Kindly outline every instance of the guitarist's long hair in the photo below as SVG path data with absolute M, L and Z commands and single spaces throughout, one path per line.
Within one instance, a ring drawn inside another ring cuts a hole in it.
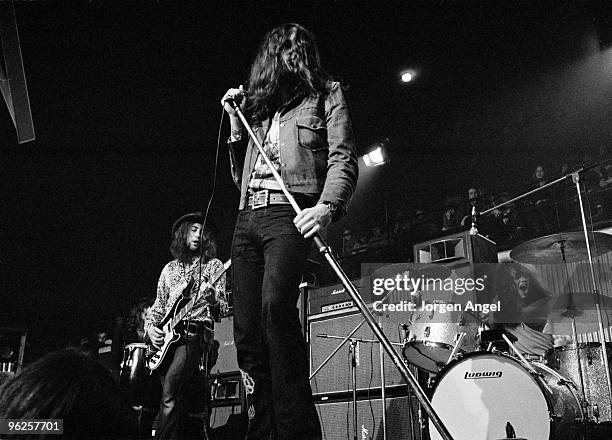
M 216 257 L 217 246 L 215 240 L 211 231 L 205 229 L 201 235 L 202 242 L 200 244 L 200 249 L 194 251 L 190 250 L 186 244 L 186 241 L 193 222 L 184 222 L 175 230 L 170 247 L 170 252 L 174 258 L 183 263 L 191 263 L 191 262 L 195 256 L 202 255 L 202 263 L 206 263 L 211 259 Z

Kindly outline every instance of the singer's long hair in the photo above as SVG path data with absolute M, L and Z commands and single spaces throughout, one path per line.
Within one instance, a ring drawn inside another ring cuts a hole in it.
M 257 54 L 253 62 L 247 84 L 249 105 L 248 109 L 256 121 L 267 118 L 281 106 L 297 95 L 314 95 L 321 94 L 325 96 L 329 91 L 331 76 L 322 69 L 317 45 L 313 34 L 299 24 L 290 23 L 283 24 L 267 33 L 261 43 Z M 283 49 L 291 49 L 295 51 L 298 59 L 298 70 L 295 74 L 289 70 L 283 61 L 282 54 Z
M 170 245 L 170 252 L 174 258 L 183 263 L 190 263 L 195 256 L 202 255 L 202 263 L 205 263 L 211 259 L 216 257 L 216 251 L 217 247 L 216 242 L 211 231 L 205 229 L 201 234 L 200 249 L 193 251 L 189 249 L 186 242 L 189 232 L 194 222 L 185 221 L 175 230 L 172 241 Z

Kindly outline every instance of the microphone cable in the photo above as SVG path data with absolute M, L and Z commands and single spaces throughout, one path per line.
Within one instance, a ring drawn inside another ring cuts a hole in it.
M 202 221 L 202 225 L 199 236 L 199 257 L 197 273 L 198 279 L 196 297 L 200 294 L 200 290 L 203 279 L 204 238 L 206 226 L 210 209 L 216 193 L 218 171 L 219 155 L 221 140 L 221 133 L 225 110 L 222 108 L 218 132 L 213 174 L 213 180 L 212 189 L 204 213 Z M 185 354 L 184 369 L 190 363 L 189 358 L 190 346 L 194 341 L 187 341 Z M 196 300 L 189 311 L 186 320 L 188 329 L 191 322 L 193 309 L 195 308 Z M 184 393 L 188 376 L 184 373 L 180 393 Z M 208 379 L 208 360 L 204 366 L 204 376 Z M 205 325 L 201 332 L 214 331 L 214 318 L 210 317 L 213 319 L 212 327 L 209 331 Z M 195 336 L 200 338 L 198 345 L 203 349 L 202 339 L 205 335 L 202 334 Z M 202 365 L 195 370 L 197 384 L 197 377 L 198 371 Z M 207 240 L 212 240 L 212 234 L 208 234 Z M 207 422 L 206 431 L 210 427 Z M 200 359 L 200 364 L 202 363 L 202 359 Z M 208 402 L 205 403 L 208 407 Z

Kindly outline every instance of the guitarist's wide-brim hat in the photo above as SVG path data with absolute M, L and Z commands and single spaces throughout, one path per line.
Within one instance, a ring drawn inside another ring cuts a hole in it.
M 176 230 L 185 222 L 195 223 L 199 223 L 203 224 L 204 220 L 204 217 L 202 212 L 197 211 L 183 215 L 174 222 L 172 227 L 171 234 L 173 236 Z

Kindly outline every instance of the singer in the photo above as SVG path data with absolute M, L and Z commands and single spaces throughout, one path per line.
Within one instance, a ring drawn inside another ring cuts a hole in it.
M 344 214 L 357 182 L 358 170 L 353 131 L 343 88 L 322 69 L 314 36 L 299 24 L 284 24 L 272 30 L 264 37 L 251 68 L 246 89 L 242 87 L 229 89 L 221 101 L 230 118 L 231 130 L 229 145 L 232 175 L 240 191 L 239 211 L 232 244 L 235 344 L 247 396 L 247 412 L 249 419 L 248 439 L 321 439 L 321 430 L 309 383 L 307 348 L 302 334 L 296 305 L 299 295 L 299 284 L 305 260 L 311 246 L 310 238 Z M 297 216 L 227 100 L 239 102 L 274 166 L 303 211 Z

